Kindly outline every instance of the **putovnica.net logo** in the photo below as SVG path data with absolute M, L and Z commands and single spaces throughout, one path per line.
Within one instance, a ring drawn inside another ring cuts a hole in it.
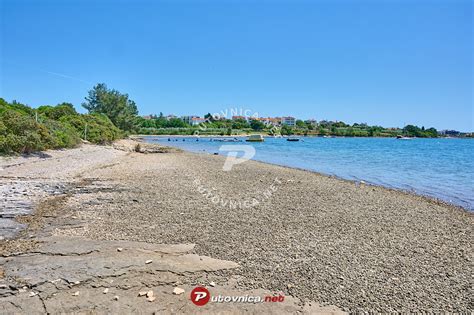
M 255 156 L 256 151 L 254 147 L 250 145 L 223 145 L 219 148 L 219 152 L 220 151 L 228 152 L 225 162 L 223 166 L 223 171 L 230 171 L 234 165 L 242 163 L 247 161 L 251 159 Z M 237 157 L 240 151 L 244 153 L 241 157 Z
M 271 296 L 263 296 L 242 295 L 238 296 L 230 295 L 221 295 L 211 296 L 210 291 L 203 287 L 195 287 L 190 294 L 190 298 L 193 303 L 198 306 L 205 306 L 208 302 L 221 303 L 250 303 L 254 304 L 268 302 L 284 302 L 285 296 L 281 295 Z

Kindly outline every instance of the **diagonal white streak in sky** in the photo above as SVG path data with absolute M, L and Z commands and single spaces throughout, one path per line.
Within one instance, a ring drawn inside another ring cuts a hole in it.
M 32 67 L 12 62 L 6 61 L 3 62 L 14 66 L 21 67 L 31 70 L 34 70 L 42 72 L 59 77 L 77 81 L 87 84 L 92 85 L 93 83 L 76 77 L 65 74 L 60 73 L 46 70 L 39 68 Z
M 54 72 L 41 69 L 37 69 L 40 71 L 53 75 L 64 78 L 75 80 L 88 84 L 92 84 L 91 82 L 87 81 L 71 76 L 64 74 Z

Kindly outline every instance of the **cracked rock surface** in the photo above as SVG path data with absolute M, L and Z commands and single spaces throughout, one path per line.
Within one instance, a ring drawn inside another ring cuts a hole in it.
M 186 253 L 193 249 L 194 245 L 157 245 L 135 242 L 106 241 L 108 242 L 86 240 L 81 238 L 62 238 L 54 237 L 50 239 L 39 240 L 47 242 L 31 252 L 0 259 L 0 265 L 8 276 L 18 279 L 29 287 L 36 287 L 40 284 L 58 279 L 67 283 L 88 282 L 98 278 L 115 277 L 129 273 L 140 273 L 169 272 L 177 274 L 200 272 L 208 272 L 239 267 L 236 263 Z M 120 252 L 116 251 L 117 246 L 124 249 Z M 153 260 L 152 263 L 146 264 L 146 260 Z
M 164 313 L 187 312 L 195 313 L 224 312 L 306 312 L 317 311 L 338 312 L 335 307 L 320 307 L 317 303 L 301 305 L 297 299 L 289 297 L 282 303 L 263 303 L 239 308 L 234 305 L 216 304 L 200 310 L 189 301 L 189 295 L 193 287 L 189 284 L 182 284 L 190 277 L 204 277 L 207 273 L 239 267 L 236 263 L 188 253 L 194 249 L 194 244 L 164 245 L 125 241 L 101 241 L 67 237 L 52 237 L 38 240 L 41 245 L 28 252 L 8 256 L 0 259 L 0 266 L 6 277 L 0 281 L 0 313 L 36 313 L 40 311 L 46 313 L 77 312 L 88 311 L 114 313 L 133 312 L 148 313 L 159 312 Z M 265 290 L 239 291 L 228 284 L 219 288 L 209 288 L 211 294 L 246 295 L 268 296 L 273 294 Z M 153 302 L 138 295 L 142 291 L 153 291 Z M 177 296 L 173 294 L 173 290 L 179 283 L 185 294 Z

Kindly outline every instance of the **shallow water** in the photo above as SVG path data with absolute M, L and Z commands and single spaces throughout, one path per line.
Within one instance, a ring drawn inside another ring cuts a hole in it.
M 266 138 L 264 143 L 252 143 L 246 142 L 232 143 L 212 141 L 208 138 L 201 137 L 197 142 L 195 137 L 160 137 L 150 136 L 145 138 L 148 142 L 178 147 L 188 151 L 227 154 L 219 149 L 221 145 L 243 144 L 251 145 L 257 150 L 253 159 L 285 166 L 301 168 L 352 180 L 363 180 L 367 182 L 388 187 L 412 191 L 441 199 L 474 211 L 474 139 L 423 139 L 401 140 L 390 138 L 339 138 L 301 137 L 302 141 L 296 142 L 290 142 L 283 138 Z

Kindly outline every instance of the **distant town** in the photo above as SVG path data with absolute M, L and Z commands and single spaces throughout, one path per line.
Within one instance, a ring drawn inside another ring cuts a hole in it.
M 473 133 L 464 133 L 454 130 L 443 130 L 439 131 L 434 128 L 429 128 L 407 125 L 402 128 L 394 127 L 387 128 L 379 126 L 370 126 L 365 123 L 355 123 L 350 125 L 340 121 L 334 121 L 310 119 L 302 120 L 292 116 L 272 117 L 260 117 L 256 114 L 250 115 L 233 115 L 229 118 L 225 115 L 213 114 L 209 113 L 203 116 L 193 115 L 178 116 L 171 114 L 165 116 L 161 113 L 157 115 L 143 115 L 139 124 L 141 128 L 140 132 L 144 134 L 187 134 L 197 133 L 196 129 L 200 134 L 234 135 L 256 132 L 272 134 L 291 135 L 340 136 L 363 137 L 394 137 L 398 136 L 425 137 L 472 137 Z
M 229 120 L 236 121 L 242 120 L 249 123 L 252 121 L 259 121 L 268 126 L 274 126 L 276 127 L 285 125 L 288 126 L 296 126 L 297 118 L 289 116 L 285 117 L 268 117 L 264 118 L 256 115 L 249 116 L 235 115 Z M 201 124 L 206 123 L 213 121 L 225 121 L 229 119 L 221 115 L 214 115 L 208 114 L 203 117 L 192 115 L 179 117 L 183 122 L 191 126 L 197 126 Z M 166 116 L 161 116 L 169 121 L 173 119 L 177 119 L 178 117 L 171 114 Z M 159 118 L 155 115 L 147 115 L 142 118 L 149 120 Z M 317 125 L 317 121 L 313 119 L 304 121 L 306 123 Z

